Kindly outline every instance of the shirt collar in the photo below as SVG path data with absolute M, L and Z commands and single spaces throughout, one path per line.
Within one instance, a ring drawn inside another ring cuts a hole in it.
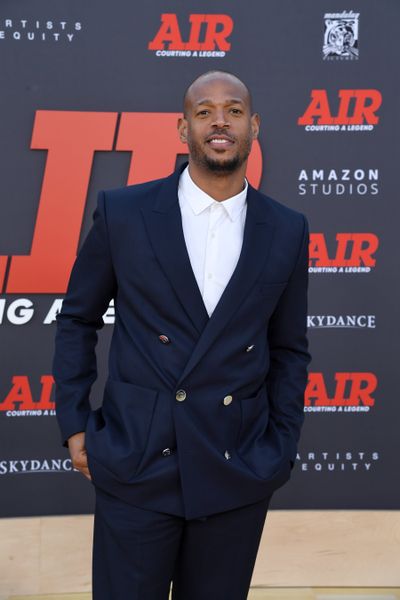
M 217 201 L 202 190 L 196 185 L 190 176 L 189 171 L 187 166 L 183 171 L 180 177 L 179 184 L 179 189 L 189 204 L 193 212 L 197 215 L 207 208 L 211 205 L 216 203 L 221 205 L 225 208 L 228 215 L 232 221 L 236 220 L 244 207 L 245 206 L 248 186 L 247 180 L 245 178 L 245 187 L 241 192 L 223 201 Z

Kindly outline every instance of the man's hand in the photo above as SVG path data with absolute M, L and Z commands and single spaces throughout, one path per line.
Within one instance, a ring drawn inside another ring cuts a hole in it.
M 79 432 L 68 438 L 68 446 L 72 462 L 74 468 L 78 470 L 86 477 L 91 481 L 91 476 L 89 471 L 87 459 L 87 454 L 85 446 L 85 432 Z

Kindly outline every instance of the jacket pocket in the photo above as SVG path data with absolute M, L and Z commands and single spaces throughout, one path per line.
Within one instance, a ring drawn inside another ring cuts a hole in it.
M 106 468 L 120 480 L 126 482 L 136 475 L 147 445 L 157 397 L 159 391 L 130 383 L 117 380 L 108 379 L 105 387 L 102 408 L 92 412 L 86 430 L 86 444 L 87 452 L 99 463 Z
M 265 480 L 271 480 L 282 473 L 284 468 L 289 465 L 285 449 L 282 445 L 279 433 L 269 415 L 269 401 L 266 386 L 262 385 L 254 395 L 246 397 L 240 399 L 241 415 L 241 424 L 237 450 L 238 455 L 250 471 L 259 478 Z

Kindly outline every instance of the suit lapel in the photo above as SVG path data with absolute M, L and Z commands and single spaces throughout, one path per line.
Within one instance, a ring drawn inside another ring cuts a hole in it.
M 164 272 L 172 286 L 182 306 L 200 335 L 209 319 L 190 261 L 183 232 L 181 214 L 177 194 L 177 190 L 180 174 L 186 165 L 165 180 L 153 206 L 141 210 L 145 219 L 148 234 L 155 254 Z
M 274 230 L 273 226 L 268 220 L 268 209 L 264 199 L 256 190 L 249 185 L 247 197 L 247 209 L 242 248 L 237 265 L 217 305 L 209 318 L 190 263 L 183 232 L 181 216 L 177 193 L 180 170 L 166 179 L 153 206 L 142 210 L 153 249 L 183 308 L 199 333 L 199 338 L 179 380 L 178 384 L 186 378 L 225 327 L 247 295 L 267 261 L 271 246 Z
M 267 208 L 260 194 L 249 185 L 247 197 L 247 209 L 242 248 L 237 265 L 220 299 L 206 325 L 181 375 L 177 385 L 185 379 L 227 325 L 240 305 L 244 301 L 252 286 L 256 281 L 262 270 L 268 258 L 274 233 L 274 226 L 267 221 Z

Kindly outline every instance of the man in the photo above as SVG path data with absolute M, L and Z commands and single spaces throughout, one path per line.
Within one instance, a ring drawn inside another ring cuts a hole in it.
M 167 600 L 171 580 L 173 600 L 243 600 L 247 595 L 270 497 L 290 477 L 303 418 L 303 395 L 307 377 L 306 304 L 308 245 L 306 218 L 254 190 L 245 179 L 247 159 L 259 131 L 259 116 L 252 112 L 250 91 L 235 75 L 214 70 L 197 78 L 185 93 L 184 116 L 178 121 L 179 138 L 188 145 L 190 164 L 165 179 L 100 193 L 93 225 L 75 263 L 58 324 L 54 365 L 57 414 L 64 444 L 68 444 L 74 466 L 94 482 L 96 497 L 93 566 L 94 600 Z M 111 298 L 115 299 L 116 318 L 109 358 L 109 373 L 102 407 L 91 412 L 88 396 L 96 375 L 95 344 L 103 315 Z

